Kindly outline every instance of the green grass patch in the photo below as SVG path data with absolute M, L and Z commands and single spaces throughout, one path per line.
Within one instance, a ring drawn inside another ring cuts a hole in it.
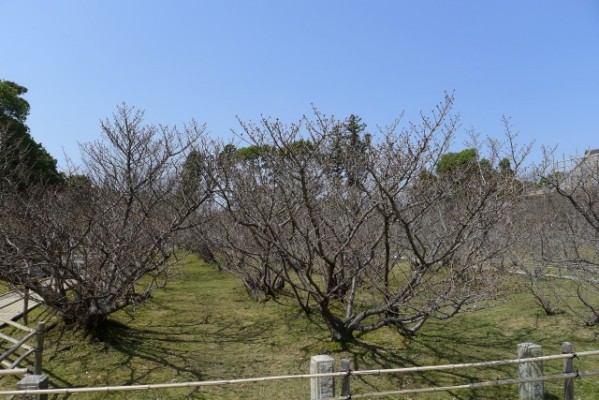
M 598 328 L 586 328 L 566 314 L 549 317 L 543 315 L 531 297 L 523 293 L 506 297 L 496 306 L 465 313 L 446 321 L 431 321 L 412 339 L 403 338 L 394 329 L 386 328 L 363 336 L 346 350 L 329 341 L 329 334 L 320 320 L 308 321 L 291 300 L 251 302 L 238 278 L 191 258 L 180 266 L 169 285 L 156 293 L 149 303 L 113 314 L 112 321 L 98 337 L 88 337 L 59 323 L 48 332 L 44 357 L 44 372 L 50 376 L 51 387 L 107 386 L 213 380 L 307 373 L 311 355 L 329 354 L 338 359 L 350 358 L 354 369 L 372 369 L 481 361 L 515 358 L 518 342 L 533 342 L 541 344 L 546 355 L 560 353 L 562 341 L 572 341 L 576 351 L 597 349 Z M 294 380 L 194 389 L 159 390 L 150 392 L 131 392 L 72 395 L 78 399 L 268 399 L 309 399 L 309 380 Z M 461 384 L 474 381 L 517 377 L 517 366 L 485 368 L 442 372 L 352 378 L 352 388 L 357 393 L 415 387 Z M 403 399 L 482 399 L 517 398 L 517 385 L 473 391 L 393 397 Z M 599 384 L 591 378 L 576 380 L 577 398 L 593 398 L 599 390 Z M 575 359 L 575 368 L 580 370 L 599 369 L 599 358 Z M 561 397 L 561 383 L 546 383 L 549 399 Z M 37 320 L 49 320 L 53 317 L 40 307 L 31 318 L 30 325 L 34 326 Z M 545 363 L 547 374 L 561 371 L 561 361 Z M 14 388 L 16 379 L 3 378 L 2 388 Z

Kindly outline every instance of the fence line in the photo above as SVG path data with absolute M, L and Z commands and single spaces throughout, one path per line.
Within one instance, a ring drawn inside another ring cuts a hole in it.
M 526 363 L 534 361 L 545 361 L 565 359 L 571 359 L 584 356 L 599 355 L 599 350 L 593 350 L 595 351 L 577 352 L 545 356 L 525 358 L 526 359 L 511 359 L 490 361 L 469 363 L 451 364 L 432 366 L 410 367 L 391 369 L 351 371 L 350 375 L 372 375 L 390 373 L 425 372 L 423 371 L 437 371 L 454 369 L 467 368 L 483 367 Z M 342 375 L 347 375 L 347 372 L 341 372 Z
M 287 375 L 208 381 L 196 381 L 173 383 L 118 386 L 50 389 L 38 390 L 0 390 L 0 396 L 24 394 L 68 394 L 98 392 L 133 391 L 139 391 L 157 389 L 168 389 L 226 385 L 263 382 L 281 380 L 304 379 L 335 377 L 341 377 L 349 375 L 374 375 L 390 373 L 403 373 L 455 369 L 525 363 L 533 361 L 541 361 L 573 358 L 591 355 L 599 355 L 599 350 L 584 352 L 554 355 L 522 359 L 511 359 L 472 363 L 437 365 L 439 366 L 407 367 L 403 368 L 347 371 L 305 374 Z M 536 381 L 532 380 L 521 380 L 521 382 Z M 355 394 L 352 398 L 357 398 Z
M 27 368 L 14 368 L 12 369 L 0 369 L 0 377 L 11 375 L 25 375 L 29 372 Z
M 554 355 L 525 358 L 488 361 L 468 363 L 386 369 L 361 370 L 353 371 L 348 368 L 349 361 L 345 362 L 344 371 L 287 375 L 207 381 L 198 381 L 174 383 L 134 385 L 121 386 L 89 387 L 46 389 L 0 390 L 0 396 L 16 396 L 89 393 L 93 392 L 100 393 L 123 391 L 143 391 L 159 389 L 194 388 L 284 380 L 303 379 L 311 379 L 312 383 L 340 377 L 346 379 L 347 386 L 343 390 L 348 391 L 339 397 L 334 397 L 334 388 L 332 396 L 316 397 L 323 400 L 333 400 L 352 399 L 414 393 L 421 393 L 473 389 L 503 385 L 522 384 L 555 380 L 570 380 L 574 378 L 594 376 L 599 375 L 599 371 L 571 372 L 567 370 L 563 374 L 522 377 L 515 379 L 508 379 L 478 382 L 460 385 L 409 389 L 359 394 L 349 394 L 349 377 L 360 375 L 374 375 L 394 373 L 408 373 L 428 371 L 440 371 L 453 369 L 485 367 L 514 364 L 528 364 L 545 361 L 556 360 L 570 360 L 581 357 L 599 355 L 599 350 L 579 352 L 566 352 Z M 329 363 L 332 358 L 326 356 Z
M 243 378 L 226 380 L 204 381 L 197 381 L 174 383 L 118 386 L 96 387 L 72 388 L 45 389 L 39 390 L 0 390 L 0 396 L 42 394 L 68 394 L 98 392 L 133 391 L 139 391 L 157 389 L 165 389 L 186 388 L 208 386 L 218 386 L 236 384 L 253 383 L 282 380 L 303 379 L 318 378 L 347 375 L 347 372 L 337 372 L 335 373 L 309 374 L 288 375 L 248 378 Z
M 27 333 L 20 339 L 13 338 L 7 335 L 1 334 L 0 338 L 4 339 L 13 344 L 12 346 L 0 355 L 0 363 L 10 369 L 15 369 L 19 363 L 32 354 L 34 354 L 33 366 L 34 374 L 39 375 L 42 373 L 42 361 L 43 345 L 45 330 L 45 324 L 40 321 L 35 329 L 30 328 L 8 319 L 0 318 L 0 323 L 9 325 Z M 35 346 L 29 346 L 26 342 L 35 337 Z M 18 357 L 11 362 L 7 359 L 15 354 Z M 26 350 L 21 355 L 16 353 L 21 349 Z M 0 374 L 1 377 L 8 374 Z
M 0 323 L 9 325 L 19 329 L 30 333 L 36 331 L 33 329 L 18 323 L 9 319 L 1 318 L 0 316 Z
M 379 371 L 382 373 L 428 371 L 437 371 L 448 369 L 511 364 L 519 364 L 519 378 L 478 382 L 460 385 L 419 388 L 355 394 L 350 391 L 350 377 L 354 375 L 367 375 L 377 373 L 373 371 L 353 371 L 349 370 L 350 360 L 346 359 L 341 360 L 341 367 L 346 375 L 341 382 L 341 396 L 335 398 L 335 385 L 332 378 L 322 379 L 315 379 L 311 382 L 312 388 L 312 400 L 342 400 L 362 398 L 370 398 L 393 395 L 462 390 L 469 390 L 486 387 L 519 384 L 519 391 L 520 399 L 527 400 L 540 400 L 545 398 L 544 381 L 559 380 L 564 380 L 564 400 L 574 400 L 574 379 L 599 375 L 599 371 L 574 372 L 572 362 L 574 358 L 599 354 L 599 351 L 573 352 L 571 342 L 563 342 L 561 355 L 541 356 L 541 346 L 533 343 L 522 343 L 518 345 L 518 359 L 436 366 L 390 369 Z M 543 371 L 543 361 L 553 360 L 564 359 L 563 373 L 555 375 L 545 375 Z M 320 358 L 319 362 L 323 363 L 319 368 L 325 369 L 330 368 L 332 358 Z
M 336 397 L 330 397 L 324 398 L 321 400 L 346 400 L 364 398 L 380 397 L 394 395 L 438 392 L 460 390 L 469 390 L 487 387 L 500 386 L 543 381 L 558 380 L 563 380 L 571 378 L 578 378 L 599 375 L 599 370 L 597 371 L 592 371 L 551 375 L 545 375 L 541 377 L 531 378 L 509 379 L 498 380 L 478 382 L 467 384 L 451 386 L 445 386 L 399 390 L 395 391 L 373 392 L 360 394 L 344 395 Z

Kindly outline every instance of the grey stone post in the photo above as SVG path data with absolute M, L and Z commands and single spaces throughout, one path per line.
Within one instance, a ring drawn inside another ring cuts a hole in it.
M 18 390 L 24 390 L 47 389 L 48 387 L 48 377 L 45 375 L 29 375 L 18 382 L 17 387 Z M 49 395 L 43 394 L 41 395 L 20 395 L 15 398 L 18 400 L 47 400 Z
M 335 386 L 334 377 L 315 377 L 311 378 L 311 400 L 319 400 L 334 397 L 335 395 Z M 311 357 L 310 366 L 310 374 L 330 373 L 334 372 L 334 363 L 335 361 L 333 357 L 326 355 L 317 355 Z
M 537 381 L 535 382 L 519 383 L 519 400 L 543 400 L 544 396 L 544 381 Z M 519 364 L 519 379 L 534 378 L 543 376 L 543 361 L 532 361 Z M 540 345 L 532 343 L 520 343 L 518 346 L 518 358 L 523 359 L 543 356 L 542 355 L 542 348 Z

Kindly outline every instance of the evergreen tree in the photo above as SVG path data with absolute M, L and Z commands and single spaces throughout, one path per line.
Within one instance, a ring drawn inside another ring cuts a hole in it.
M 44 147 L 33 139 L 25 122 L 30 110 L 30 104 L 21 97 L 27 92 L 27 88 L 6 80 L 0 80 L 0 174 L 3 184 L 11 183 L 22 189 L 26 188 L 36 183 L 58 184 L 64 181 L 63 177 L 57 170 L 57 161 L 46 151 Z
M 344 122 L 336 127 L 335 142 L 332 149 L 333 165 L 334 173 L 344 180 L 348 186 L 354 186 L 362 180 L 364 174 L 363 165 L 366 155 L 367 149 L 370 144 L 371 138 L 370 134 L 366 133 L 366 124 L 362 122 L 361 118 L 352 113 Z

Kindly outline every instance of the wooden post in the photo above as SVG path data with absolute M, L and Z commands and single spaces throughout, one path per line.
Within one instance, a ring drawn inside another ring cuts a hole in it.
M 42 375 L 42 361 L 44 344 L 45 324 L 44 322 L 39 322 L 36 328 L 36 346 L 35 350 L 34 371 L 34 375 Z
M 575 378 L 566 378 L 564 381 L 564 400 L 574 400 L 574 388 Z M 563 360 L 563 373 L 570 373 L 574 372 L 573 363 L 573 358 L 568 358 Z M 573 353 L 573 345 L 569 342 L 563 342 L 562 347 L 562 354 L 569 354 Z
M 543 400 L 544 396 L 544 381 L 536 381 L 534 382 L 519 383 L 519 400 Z M 543 370 L 543 361 L 532 361 L 519 364 L 519 379 L 542 377 L 544 375 Z M 522 359 L 538 357 L 542 357 L 542 348 L 540 345 L 532 343 L 522 343 L 518 345 L 518 358 Z
M 341 370 L 347 373 L 342 379 L 341 384 L 341 396 L 346 396 L 346 398 L 351 398 L 350 381 L 350 375 L 349 373 L 351 369 L 350 366 L 351 361 L 348 359 L 342 359 L 341 362 Z
M 311 400 L 318 400 L 335 397 L 335 386 L 334 377 L 315 377 L 311 379 Z M 310 374 L 330 373 L 334 372 L 334 357 L 326 355 L 311 356 L 310 367 Z
M 28 323 L 28 310 L 29 292 L 29 288 L 25 287 L 24 294 L 24 298 L 23 317 L 24 325 L 27 325 Z

